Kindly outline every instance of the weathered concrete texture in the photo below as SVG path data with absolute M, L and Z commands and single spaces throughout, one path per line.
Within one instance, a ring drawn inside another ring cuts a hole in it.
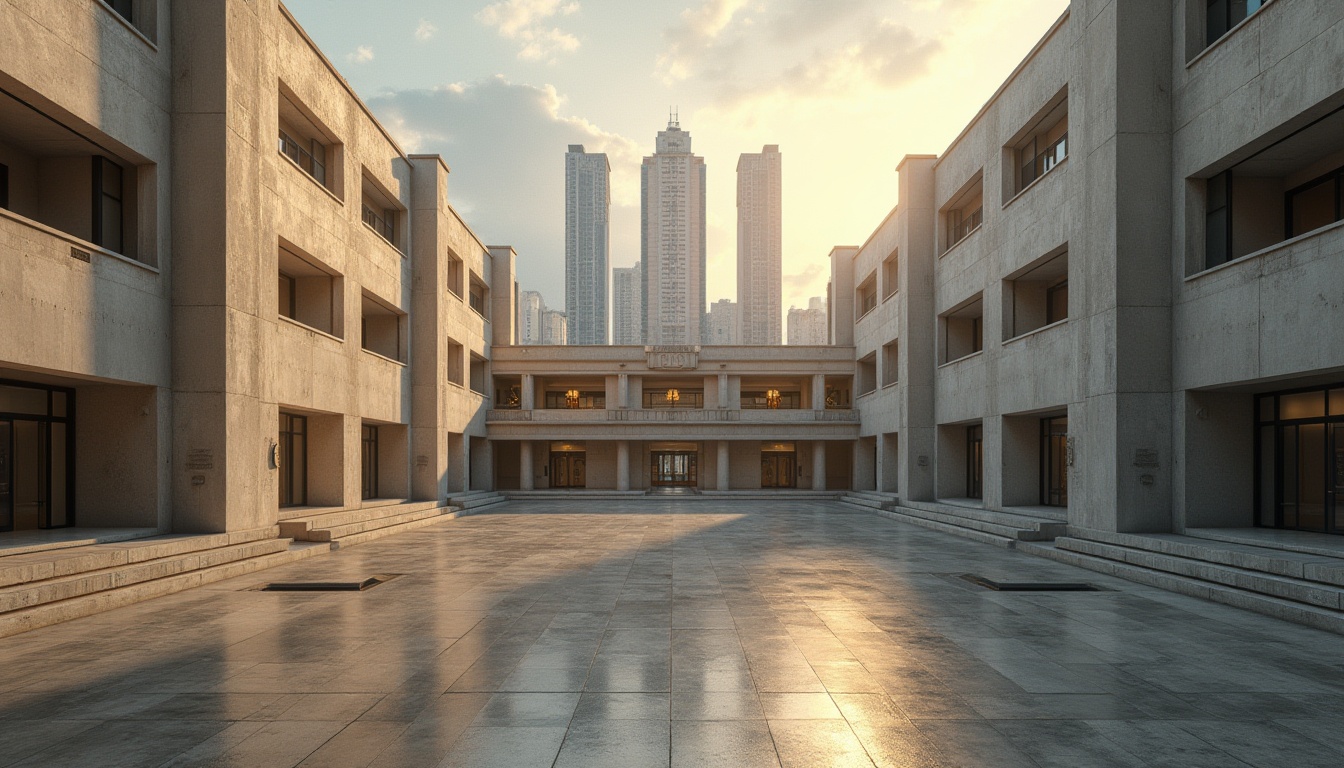
M 1337 731 L 1344 674 L 1325 659 L 1338 637 L 1221 606 L 822 503 L 705 504 L 591 502 L 517 504 L 340 552 L 0 641 L 0 730 L 7 762 L 17 765 L 197 764 L 411 766 L 691 765 L 1122 766 L 1339 765 L 1344 757 Z M 365 593 L 288 594 L 244 591 L 262 580 L 345 579 L 396 572 L 401 577 Z M 1103 592 L 1016 594 L 987 591 L 957 577 L 969 569 L 994 579 L 1092 581 Z

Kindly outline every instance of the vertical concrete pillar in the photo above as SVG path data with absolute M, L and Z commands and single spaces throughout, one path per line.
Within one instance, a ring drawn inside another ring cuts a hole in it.
M 813 490 L 826 490 L 826 441 L 813 441 L 812 447 L 813 451 Z
M 728 490 L 730 485 L 730 457 L 729 442 L 725 440 L 721 440 L 717 442 L 716 481 L 716 490 Z M 720 376 L 720 382 L 724 381 L 726 377 Z M 722 382 L 720 387 L 723 388 Z
M 534 380 L 534 375 L 525 373 L 521 375 L 521 408 L 527 410 L 533 409 L 535 405 Z
M 617 490 L 622 491 L 626 491 L 630 490 L 630 460 L 629 441 L 621 440 L 617 442 L 617 459 L 616 480 Z
M 529 491 L 534 489 L 533 470 L 533 453 L 531 441 L 523 440 L 519 446 L 519 455 L 520 467 L 519 486 L 521 490 Z
M 629 374 L 623 373 L 618 374 L 617 394 L 617 407 L 623 409 L 629 408 Z
M 824 374 L 814 374 L 812 377 L 812 387 L 811 398 L 813 410 L 825 410 L 825 378 Z
M 718 408 L 728 408 L 729 392 L 729 379 L 728 375 L 724 373 L 720 373 L 717 377 L 718 397 Z M 721 441 L 720 446 L 724 445 Z

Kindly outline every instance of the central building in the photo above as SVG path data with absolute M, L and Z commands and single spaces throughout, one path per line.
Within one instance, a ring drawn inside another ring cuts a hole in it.
M 705 304 L 706 252 L 706 167 L 702 158 L 691 153 L 691 134 L 680 129 L 678 121 L 673 116 L 666 130 L 657 134 L 655 155 L 644 157 L 641 169 L 642 203 L 641 232 L 641 263 L 644 268 L 643 314 L 646 343 L 653 345 L 681 345 L 702 343 L 702 323 Z

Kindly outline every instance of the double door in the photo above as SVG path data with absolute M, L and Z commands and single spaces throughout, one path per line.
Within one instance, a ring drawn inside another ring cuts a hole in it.
M 761 488 L 796 488 L 797 469 L 796 454 L 792 452 L 766 452 L 762 454 L 761 465 Z
M 698 484 L 698 473 L 697 454 L 693 452 L 666 452 L 656 451 L 651 454 L 651 486 L 680 486 L 693 487 Z
M 1267 521 L 1279 527 L 1344 534 L 1344 421 L 1327 421 L 1323 423 L 1304 423 L 1280 426 L 1277 431 L 1277 484 L 1279 491 L 1277 520 Z
M 70 524 L 69 501 L 72 494 L 68 460 L 66 425 L 42 420 L 0 417 L 0 532 L 65 526 Z
M 555 488 L 586 488 L 586 452 L 553 452 L 550 456 L 550 487 Z

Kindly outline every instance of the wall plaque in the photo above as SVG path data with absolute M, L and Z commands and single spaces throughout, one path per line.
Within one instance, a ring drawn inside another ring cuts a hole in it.
M 700 351 L 700 346 L 645 346 L 647 367 L 652 370 L 692 370 L 698 368 L 698 355 Z

